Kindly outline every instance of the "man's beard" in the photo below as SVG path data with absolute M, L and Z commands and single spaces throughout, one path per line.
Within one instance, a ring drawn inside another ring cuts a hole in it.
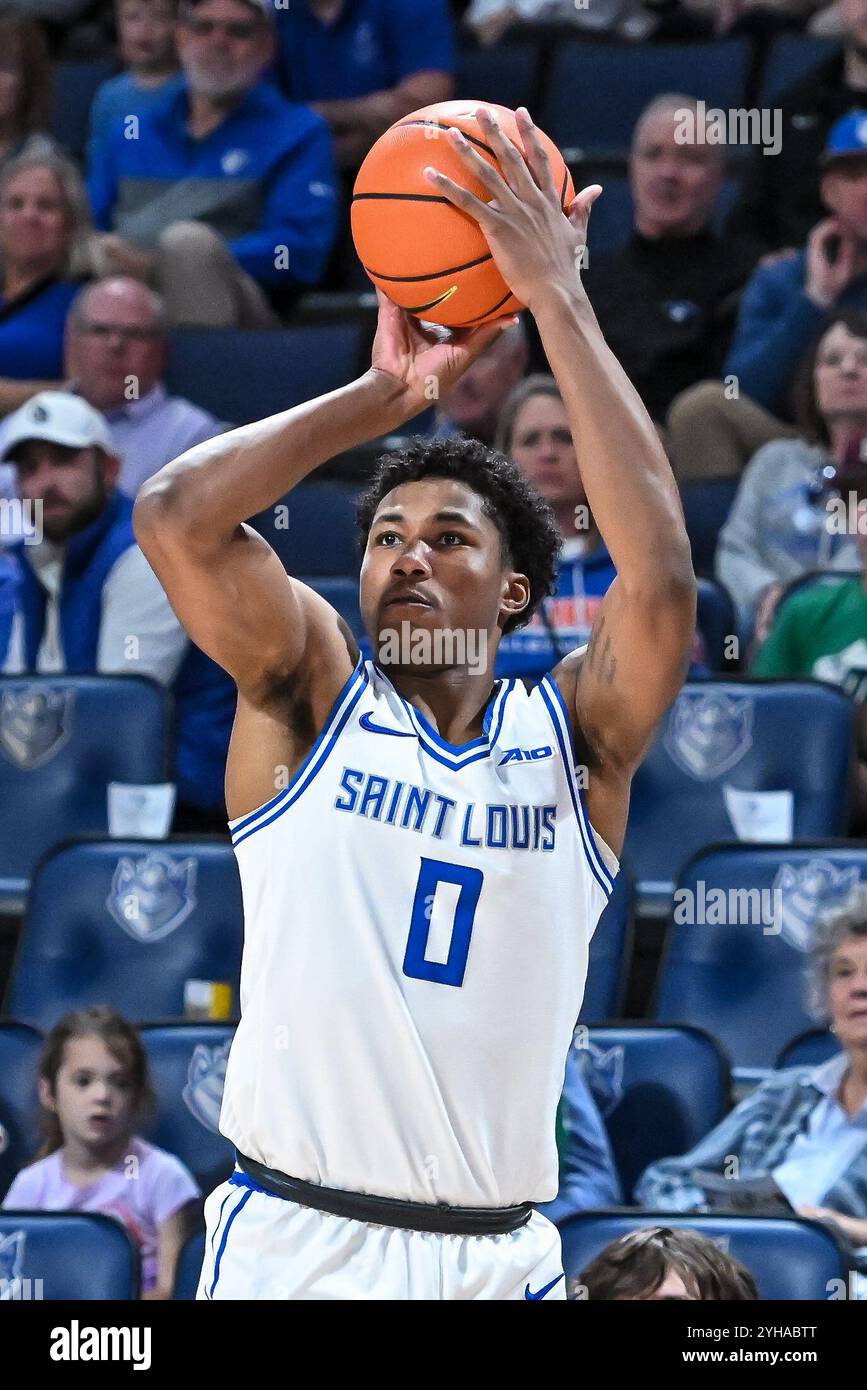
M 101 482 L 98 482 L 91 493 L 62 519 L 53 522 L 43 516 L 43 534 L 48 541 L 54 544 L 61 544 L 90 525 L 102 514 L 108 499 L 108 492 Z
M 207 70 L 199 72 L 194 69 L 187 71 L 187 80 L 191 91 L 197 95 L 219 103 L 233 100 L 241 97 L 254 86 L 257 80 L 257 75 L 246 72 L 232 71 L 223 76 L 218 76 Z

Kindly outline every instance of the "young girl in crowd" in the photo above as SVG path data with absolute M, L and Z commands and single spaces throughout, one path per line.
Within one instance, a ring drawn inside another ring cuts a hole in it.
M 171 1298 L 180 1248 L 194 1223 L 200 1191 L 191 1174 L 177 1158 L 138 1137 L 133 1131 L 153 1101 L 146 1057 L 138 1032 L 121 1016 L 105 1006 L 72 1011 L 53 1028 L 46 1040 L 39 1067 L 39 1095 L 44 1141 L 34 1162 L 17 1175 L 3 1203 L 5 1209 L 100 1212 L 119 1218 L 141 1250 L 143 1298 Z

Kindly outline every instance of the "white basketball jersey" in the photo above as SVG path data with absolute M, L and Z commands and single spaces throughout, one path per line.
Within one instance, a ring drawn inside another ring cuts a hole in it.
M 294 1177 L 339 1189 L 429 1203 L 493 1207 L 554 1198 L 558 1185 L 555 1121 L 567 1054 L 583 995 L 590 939 L 617 872 L 617 859 L 592 832 L 583 804 L 563 698 L 549 678 L 530 693 L 516 680 L 498 681 L 485 714 L 483 736 L 459 748 L 444 741 L 373 662 L 359 662 L 293 783 L 257 811 L 231 822 L 245 908 L 245 945 L 241 981 L 241 1020 L 229 1057 L 220 1128 L 242 1153 Z

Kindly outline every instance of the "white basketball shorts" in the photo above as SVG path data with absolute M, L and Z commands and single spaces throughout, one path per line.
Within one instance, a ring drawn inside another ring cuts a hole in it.
M 362 1222 L 311 1209 L 245 1184 L 241 1173 L 212 1192 L 205 1205 L 207 1231 L 205 1257 L 197 1295 L 199 1300 L 352 1300 L 565 1300 L 560 1238 L 556 1227 L 536 1211 L 524 1226 L 507 1234 L 467 1236 L 414 1231 Z

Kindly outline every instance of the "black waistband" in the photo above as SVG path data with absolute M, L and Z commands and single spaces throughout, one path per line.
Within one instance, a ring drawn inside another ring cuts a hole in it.
M 294 1178 L 237 1153 L 237 1165 L 264 1190 L 276 1196 L 344 1218 L 397 1228 L 444 1234 L 481 1235 L 505 1234 L 518 1229 L 529 1221 L 533 1209 L 531 1204 L 502 1208 L 469 1208 L 432 1205 L 330 1189 Z

